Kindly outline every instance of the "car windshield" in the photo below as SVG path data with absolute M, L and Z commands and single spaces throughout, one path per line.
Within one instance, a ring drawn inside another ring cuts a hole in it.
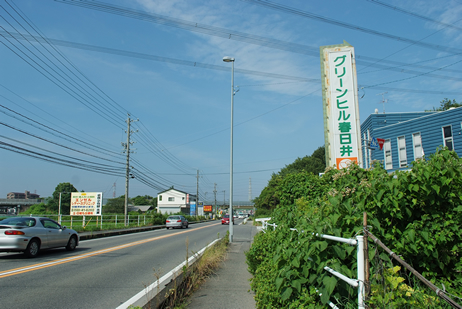
M 180 216 L 169 216 L 167 220 L 179 220 L 180 218 Z
M 229 218 L 229 215 L 224 215 L 224 218 Z
M 34 218 L 20 218 L 14 217 L 12 218 L 7 218 L 1 221 L 0 220 L 0 225 L 6 225 L 30 227 L 35 226 L 36 222 Z

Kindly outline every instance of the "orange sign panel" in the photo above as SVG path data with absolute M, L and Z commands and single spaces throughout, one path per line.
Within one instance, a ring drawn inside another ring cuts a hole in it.
M 353 163 L 358 164 L 358 160 L 357 157 L 349 157 L 347 158 L 336 158 L 336 163 L 337 169 L 342 169 L 347 167 L 351 164 Z
M 212 205 L 204 205 L 203 207 L 203 211 L 206 212 L 212 212 Z

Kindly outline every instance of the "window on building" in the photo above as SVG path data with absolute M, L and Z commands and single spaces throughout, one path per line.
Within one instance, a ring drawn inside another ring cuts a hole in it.
M 398 146 L 398 151 L 399 165 L 400 167 L 404 167 L 407 165 L 407 161 L 406 146 L 405 136 L 401 136 L 397 138 Z
M 182 200 L 185 200 L 185 197 L 182 197 Z
M 421 138 L 421 133 L 419 132 L 417 133 L 415 133 L 412 135 L 413 139 L 414 159 L 415 160 L 416 160 L 423 157 L 423 150 Z
M 162 201 L 162 195 L 159 195 L 159 201 Z
M 170 202 L 172 202 L 176 199 L 173 197 L 169 197 L 168 200 Z
M 384 159 L 385 169 L 392 169 L 393 167 L 392 159 L 391 144 L 391 140 L 389 139 L 387 140 L 385 140 L 383 148 L 384 150 Z
M 444 144 L 449 150 L 453 150 L 453 142 L 452 127 L 450 126 L 444 126 L 446 127 L 442 127 L 443 133 Z

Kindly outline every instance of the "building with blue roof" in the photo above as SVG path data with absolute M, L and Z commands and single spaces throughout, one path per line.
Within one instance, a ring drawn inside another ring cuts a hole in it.
M 462 157 L 462 107 L 439 111 L 416 112 L 402 113 L 387 113 L 379 114 L 377 110 L 375 114 L 371 114 L 361 125 L 361 135 L 363 143 L 362 152 L 363 157 L 362 168 L 369 168 L 372 161 L 380 161 L 387 170 L 391 171 L 407 169 L 411 166 L 413 161 L 435 152 L 438 147 L 445 146 L 451 150 L 455 150 L 458 155 Z M 374 138 L 384 139 L 383 149 L 370 149 L 370 142 Z

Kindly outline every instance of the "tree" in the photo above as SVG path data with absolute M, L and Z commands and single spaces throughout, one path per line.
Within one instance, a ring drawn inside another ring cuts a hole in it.
M 461 107 L 462 105 L 461 103 L 457 103 L 454 98 L 452 101 L 449 99 L 446 98 L 441 101 L 440 102 L 440 107 L 435 109 L 434 107 L 433 110 L 436 111 L 444 111 L 449 109 L 453 107 L 458 108 L 456 107 Z
M 104 204 L 103 211 L 103 213 L 106 214 L 111 213 L 116 214 L 120 214 L 124 213 L 125 200 L 125 196 L 123 195 L 117 198 L 109 199 L 105 206 Z
M 132 199 L 133 204 L 136 205 L 151 205 L 151 202 L 152 200 L 154 198 L 148 195 L 142 196 L 139 195 Z
M 317 175 L 325 170 L 326 166 L 325 155 L 325 147 L 323 146 L 315 150 L 311 156 L 306 156 L 302 158 L 297 158 L 294 162 L 290 164 L 285 166 L 279 173 L 279 175 L 284 176 L 288 174 L 297 173 L 304 171 L 310 173 Z
M 70 214 L 70 206 L 71 192 L 79 192 L 71 183 L 67 182 L 68 183 L 59 183 L 56 187 L 53 193 L 52 198 L 48 203 L 47 207 L 47 211 L 54 213 L 59 213 L 59 204 L 60 192 L 61 194 L 61 214 L 67 215 Z
M 313 174 L 317 176 L 320 173 L 324 172 L 326 167 L 325 154 L 325 147 L 321 146 L 313 152 L 312 156 L 306 156 L 302 158 L 298 158 L 292 163 L 281 169 L 278 174 L 273 174 L 266 187 L 262 191 L 258 197 L 254 199 L 254 203 L 257 210 L 262 209 L 273 210 L 280 202 L 280 184 L 285 177 L 292 174 L 305 173 Z

